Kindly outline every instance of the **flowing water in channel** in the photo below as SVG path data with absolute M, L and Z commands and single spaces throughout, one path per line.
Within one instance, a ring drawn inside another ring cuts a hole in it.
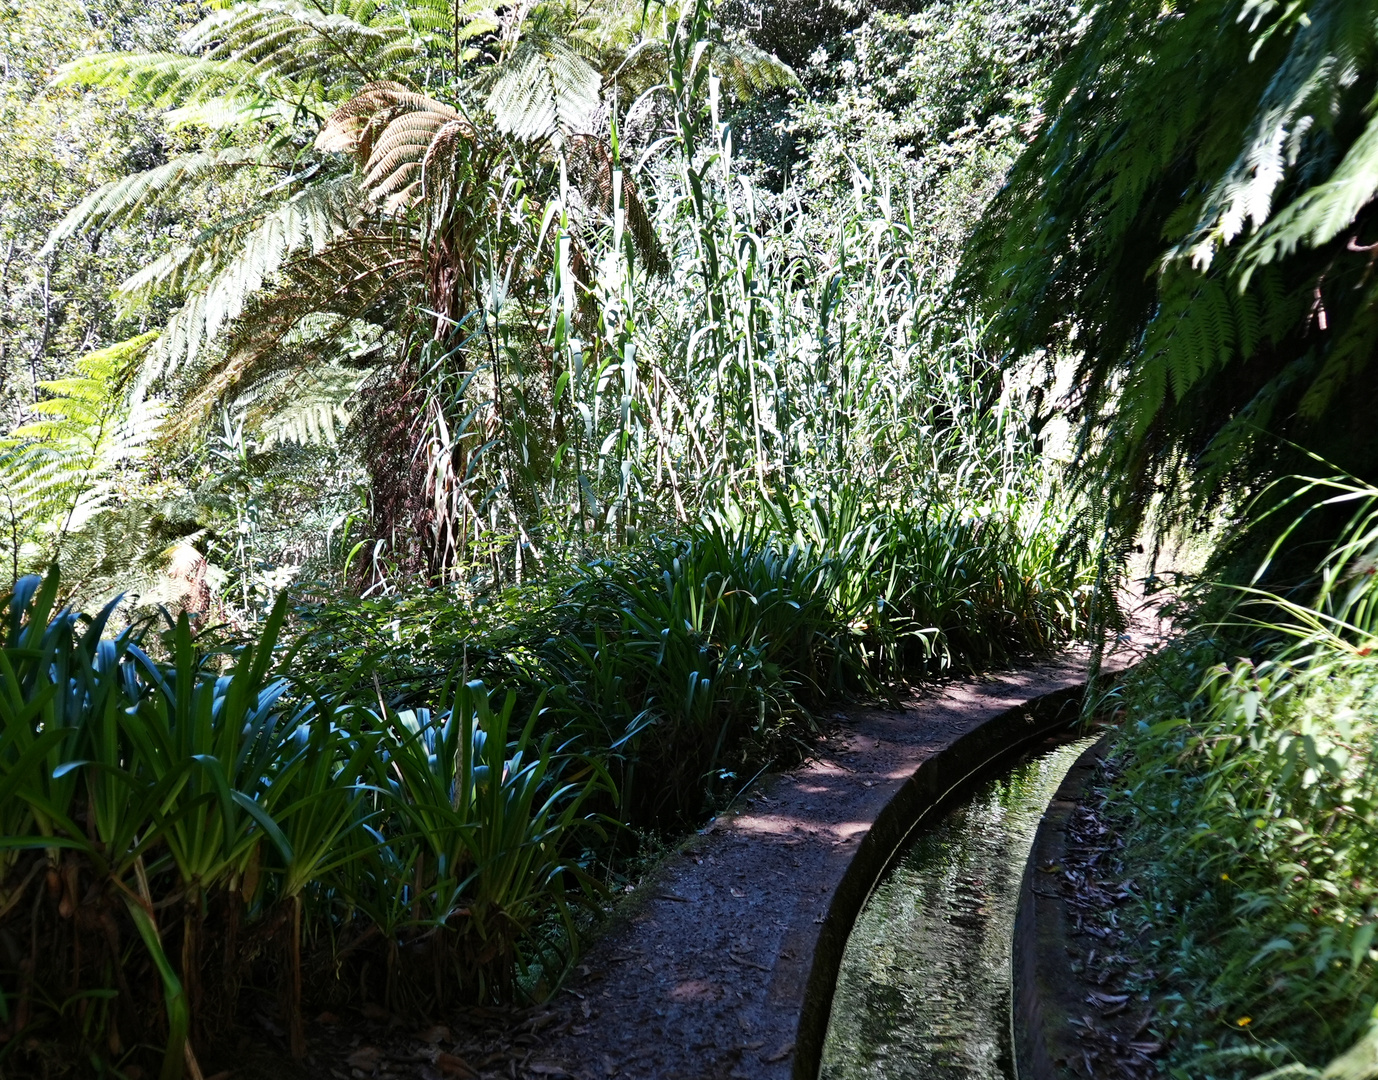
M 1010 1040 L 1011 947 L 1013 926 L 1023 872 L 1040 818 L 1072 764 L 1095 737 L 1038 750 L 1007 773 L 980 785 L 968 799 L 934 824 L 921 829 L 870 897 L 850 934 L 839 973 L 822 1059 L 821 1080 L 1000 1080 L 1013 1076 Z

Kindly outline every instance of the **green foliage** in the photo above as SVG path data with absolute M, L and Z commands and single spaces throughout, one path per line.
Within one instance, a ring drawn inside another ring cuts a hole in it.
M 82 357 L 73 376 L 39 384 L 46 397 L 29 406 L 36 418 L 0 440 L 0 491 L 4 500 L 5 535 L 0 550 L 16 580 L 22 568 L 48 563 L 64 546 L 70 534 L 88 528 L 96 516 L 113 501 L 120 487 L 129 483 L 161 419 L 162 409 L 155 403 L 142 403 L 131 410 L 125 407 L 126 394 L 142 356 L 157 335 L 151 333 Z M 132 567 L 128 564 L 100 568 L 112 577 L 128 579 Z
M 523 683 L 528 698 L 544 697 L 550 720 L 572 744 L 602 757 L 623 796 L 618 814 L 634 827 L 678 827 L 731 798 L 760 770 L 796 758 L 813 733 L 811 712 L 840 693 L 885 693 L 903 680 L 987 668 L 1055 647 L 1084 628 L 1091 593 L 1085 569 L 1059 549 L 1059 527 L 1048 507 L 1010 503 L 940 510 L 878 507 L 845 488 L 831 497 L 772 508 L 771 516 L 718 516 L 680 532 L 647 537 L 637 550 L 576 566 L 571 579 L 550 581 L 506 594 L 503 603 L 476 609 L 440 591 L 336 604 L 304 615 L 309 624 L 307 663 L 377 672 L 383 693 L 400 701 L 427 700 L 430 688 L 457 667 L 500 684 Z
M 563 690 L 559 699 L 569 704 L 572 728 L 592 745 L 609 746 L 622 766 L 625 816 L 637 824 L 659 825 L 695 820 L 706 802 L 730 797 L 750 779 L 741 769 L 779 754 L 789 718 L 803 718 L 799 700 L 820 702 L 830 662 L 830 642 L 841 630 L 831 605 L 830 567 L 805 546 L 785 544 L 747 521 L 734 527 L 718 519 L 690 532 L 684 539 L 660 538 L 642 551 L 587 567 L 549 613 L 553 634 L 536 650 L 543 664 L 538 677 Z
M 1314 481 L 1313 491 L 1355 508 L 1349 525 L 1317 574 L 1319 585 L 1309 604 L 1247 591 L 1230 637 L 1198 635 L 1158 658 L 1136 680 L 1127 703 L 1134 723 L 1121 740 L 1123 797 L 1110 803 L 1126 822 L 1125 864 L 1137 885 L 1133 911 L 1142 928 L 1144 963 L 1157 969 L 1166 1022 L 1177 1031 L 1170 1058 L 1175 1076 L 1246 1076 L 1287 1061 L 1320 1066 L 1365 1033 L 1378 995 L 1378 950 L 1373 949 L 1378 917 L 1370 885 L 1378 863 L 1373 841 L 1378 820 L 1378 670 L 1374 666 L 1372 549 L 1378 534 L 1378 490 L 1342 480 Z M 1241 631 L 1265 636 L 1259 659 L 1220 662 Z M 1275 1075 L 1317 1076 L 1300 1065 Z
M 1081 418 L 1087 484 L 1108 482 L 1118 521 L 1132 536 L 1159 485 L 1168 493 L 1168 519 L 1201 513 L 1261 486 L 1287 463 L 1281 439 L 1290 439 L 1363 476 L 1374 466 L 1365 420 L 1373 408 L 1366 368 L 1373 351 L 1376 298 L 1370 272 L 1376 29 L 1371 6 L 1355 0 L 1328 0 L 1290 5 L 1223 0 L 1167 5 L 1117 0 L 1097 7 L 1048 91 L 1047 121 L 1015 167 L 968 250 L 963 280 L 969 300 L 992 315 L 994 336 L 1017 357 L 1064 349 L 1075 358 L 1074 405 Z
M 1047 484 L 1024 399 L 979 346 L 979 326 L 948 324 L 933 304 L 952 245 L 1008 151 L 1008 108 L 1024 116 L 1044 50 L 1017 44 L 1052 18 L 978 3 L 954 8 L 961 32 L 939 35 L 937 14 L 904 24 L 914 46 L 887 106 L 910 108 L 943 87 L 911 148 L 928 171 L 916 186 L 883 162 L 846 171 L 850 194 L 833 191 L 823 169 L 783 197 L 749 183 L 734 150 L 744 97 L 795 86 L 789 69 L 718 23 L 711 4 L 643 8 L 608 3 L 585 11 L 547 3 L 495 18 L 477 7 L 440 11 L 336 4 L 339 36 L 316 11 L 249 5 L 209 13 L 174 52 L 105 54 L 68 64 L 60 80 L 165 111 L 178 152 L 89 194 L 52 233 L 53 250 L 199 202 L 211 210 L 179 225 L 174 248 L 129 276 L 120 293 L 132 313 L 172 311 L 139 374 L 139 387 L 157 383 L 173 414 L 161 433 L 181 448 L 206 438 L 205 420 L 221 412 L 238 453 L 233 486 L 203 475 L 222 442 L 186 457 L 168 481 L 184 488 L 163 516 L 184 531 L 177 558 L 204 555 L 210 601 L 190 605 L 240 623 L 252 616 L 251 592 L 300 573 L 390 590 L 418 577 L 478 595 L 547 573 L 569 559 L 616 553 L 651 532 L 673 531 L 733 501 L 754 514 L 767 504 L 866 477 L 880 503 L 923 495 L 958 504 L 981 502 L 992 483 L 1041 501 Z M 321 545 L 269 512 L 291 485 L 277 482 L 285 468 L 315 460 L 300 445 L 318 445 L 331 465 L 354 459 L 369 472 L 366 513 L 356 513 L 355 490 L 335 491 L 330 530 L 348 529 L 349 543 Z M 944 158 L 949 121 L 981 131 Z M 113 535 L 138 513 L 127 499 L 104 521 Z M 957 59 L 970 76 L 945 84 L 935 72 Z M 290 542 L 259 543 L 258 530 L 290 534 Z M 171 548 L 166 541 L 143 553 L 151 564 Z
M 126 1065 L 138 1063 L 143 1046 L 164 1044 L 163 1076 L 181 1076 L 187 1040 L 204 1046 L 234 1022 L 240 985 L 264 979 L 280 987 L 294 1052 L 302 1052 L 302 1003 L 359 994 L 428 1006 L 445 997 L 491 995 L 509 984 L 532 924 L 552 909 L 570 922 L 568 893 L 585 902 L 594 894 L 591 880 L 572 858 L 583 852 L 581 802 L 608 783 L 596 766 L 571 770 L 569 753 L 536 735 L 538 710 L 520 731 L 512 724 L 513 700 L 493 711 L 481 683 L 463 687 L 443 715 L 376 713 L 341 696 L 326 696 L 290 677 L 290 657 L 276 648 L 287 604 L 277 603 L 256 639 L 229 653 L 206 652 L 183 614 L 163 637 L 163 663 L 142 650 L 137 628 L 106 638 L 114 602 L 93 620 L 56 608 L 57 573 L 22 579 L 9 600 L 0 652 L 0 797 L 6 831 L 0 843 L 0 923 L 29 949 L 0 962 L 10 1047 L 63 1021 L 49 1005 L 80 991 L 99 1003 L 69 1053 L 109 1053 Z M 373 960 L 379 983 L 340 970 L 345 958 Z M 399 951 L 433 950 L 421 973 L 397 964 Z M 402 897 L 411 917 L 369 923 Z M 337 973 L 303 988 L 303 969 Z
M 858 25 L 817 46 L 801 76 L 818 90 L 795 105 L 790 130 L 806 159 L 794 168 L 798 183 L 822 201 L 851 186 L 856 169 L 912 192 L 926 212 L 924 244 L 931 259 L 948 269 L 960 255 L 962 243 L 1042 116 L 1040 110 L 1048 77 L 1074 38 L 1077 8 L 1063 3 L 1022 0 L 944 0 L 871 13 Z
M 175 32 L 179 4 L 159 2 L 126 6 L 121 0 L 97 0 L 84 4 L 61 0 L 42 7 L 11 4 L 0 10 L 0 50 L 6 58 L 0 84 L 0 122 L 7 133 L 0 165 L 0 434 L 29 419 L 28 407 L 42 395 L 37 384 L 71 374 L 71 361 L 84 354 L 147 329 L 121 317 L 108 295 L 134 261 L 156 257 L 162 252 L 169 223 L 167 217 L 107 231 L 57 253 L 43 250 L 48 232 L 92 188 L 153 161 L 164 151 L 162 133 L 144 110 L 104 98 L 47 87 L 56 66 L 87 49 L 162 47 Z

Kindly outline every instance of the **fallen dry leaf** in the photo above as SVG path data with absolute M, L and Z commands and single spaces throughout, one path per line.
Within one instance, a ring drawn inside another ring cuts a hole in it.
M 478 1072 L 462 1058 L 442 1051 L 437 1057 L 435 1063 L 444 1074 L 466 1078 L 478 1076 Z
M 444 1025 L 434 1025 L 416 1034 L 417 1039 L 422 1042 L 433 1045 L 450 1040 L 451 1036 L 450 1029 Z
M 728 955 L 734 961 L 739 964 L 765 972 L 772 971 L 769 967 L 756 962 L 750 959 L 729 951 Z
M 369 1045 L 364 1045 L 353 1051 L 346 1059 L 347 1064 L 354 1068 L 367 1072 L 373 1071 L 383 1059 L 383 1051 L 377 1047 Z
M 780 1062 L 794 1052 L 794 1043 L 790 1042 L 783 1045 L 773 1054 L 763 1059 L 766 1063 L 772 1064 Z

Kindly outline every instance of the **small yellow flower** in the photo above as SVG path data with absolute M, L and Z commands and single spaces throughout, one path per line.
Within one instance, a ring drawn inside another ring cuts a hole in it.
M 1230 880 L 1228 873 L 1223 873 L 1219 876 L 1222 881 L 1226 881 Z
M 1237 1026 L 1242 1028 L 1247 1026 L 1252 1023 L 1252 1017 L 1246 1016 L 1239 1018 L 1236 1022 Z

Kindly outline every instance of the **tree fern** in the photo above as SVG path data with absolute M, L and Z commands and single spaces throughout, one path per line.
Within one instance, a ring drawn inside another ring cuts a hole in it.
M 1111 0 L 1097 9 L 1055 80 L 1045 109 L 1050 118 L 1022 156 L 968 251 L 959 288 L 992 316 L 992 332 L 1016 360 L 1044 349 L 1068 350 L 1079 358 L 1074 407 L 1083 421 L 1084 477 L 1091 483 L 1111 482 L 1132 531 L 1156 486 L 1166 486 L 1179 513 L 1195 515 L 1284 466 L 1287 440 L 1301 441 L 1361 475 L 1378 468 L 1378 445 L 1364 434 L 1374 401 L 1370 372 L 1378 326 L 1371 276 L 1378 147 L 1374 113 L 1378 102 L 1378 27 L 1372 5 L 1358 0 L 1304 0 L 1286 6 L 1257 0 L 1184 0 L 1164 6 L 1148 0 Z
M 703 39 L 693 55 L 698 90 L 713 70 L 730 93 L 743 95 L 790 80 L 787 67 L 743 42 L 710 35 L 709 4 L 678 13 L 607 0 L 586 7 L 544 2 L 495 10 L 474 2 L 339 0 L 250 0 L 213 7 L 179 42 L 184 53 L 114 54 L 79 61 L 59 75 L 68 84 L 96 85 L 160 109 L 197 149 L 98 190 L 72 211 L 50 237 L 53 245 L 200 198 L 231 179 L 247 195 L 232 212 L 205 216 L 172 250 L 130 274 L 120 293 L 129 314 L 171 310 L 134 383 L 136 401 L 156 383 L 177 401 L 164 433 L 173 440 L 193 433 L 222 405 L 251 417 L 265 438 L 323 437 L 354 414 L 347 402 L 364 371 L 394 371 L 391 393 L 420 414 L 360 421 L 387 426 L 389 450 L 373 466 L 424 486 L 439 473 L 427 456 L 446 439 L 400 449 L 401 440 L 447 425 L 439 399 L 417 388 L 418 340 L 433 339 L 443 360 L 426 360 L 429 379 L 460 378 L 467 394 L 526 393 L 502 387 L 503 365 L 554 379 L 543 310 L 533 299 L 557 276 L 580 334 L 598 329 L 589 297 L 598 270 L 592 254 L 603 230 L 622 231 L 653 273 L 668 269 L 639 185 L 615 144 L 613 118 L 633 88 L 665 98 L 660 116 L 675 112 L 664 85 L 674 71 L 669 41 L 683 53 L 689 26 Z M 489 333 L 501 319 L 521 321 L 501 355 Z M 367 356 L 338 357 L 361 326 L 373 341 Z M 428 536 L 454 532 L 454 523 L 430 523 Z

